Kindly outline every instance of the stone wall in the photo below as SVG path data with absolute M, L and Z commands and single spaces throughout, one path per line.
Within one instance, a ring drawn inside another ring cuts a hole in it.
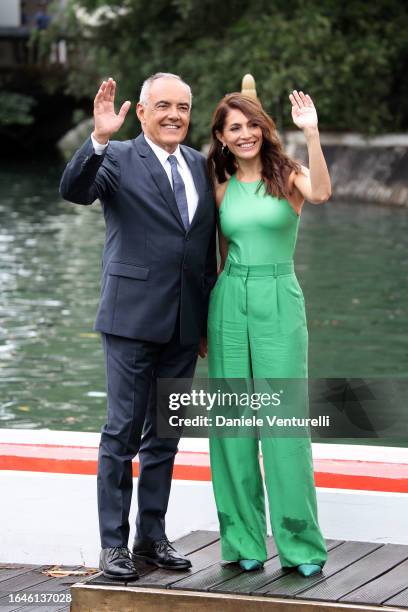
M 408 206 L 408 135 L 401 134 L 389 135 L 378 137 L 366 137 L 356 134 L 326 134 L 321 135 L 322 144 L 331 175 L 333 194 L 332 198 L 373 202 L 388 205 Z M 286 150 L 290 156 L 303 161 L 307 166 L 307 152 L 302 132 L 286 132 L 283 138 Z
M 408 207 L 408 135 L 399 134 L 376 137 L 365 137 L 358 134 L 336 134 L 322 133 L 321 139 L 331 178 L 333 192 L 332 199 L 342 199 Z M 79 147 L 92 130 L 93 120 L 87 119 L 67 133 L 58 143 L 58 148 L 65 159 L 70 159 L 77 147 Z M 302 132 L 286 132 L 282 137 L 285 149 L 290 156 L 308 165 L 305 142 Z M 205 155 L 208 151 L 208 146 L 202 148 Z

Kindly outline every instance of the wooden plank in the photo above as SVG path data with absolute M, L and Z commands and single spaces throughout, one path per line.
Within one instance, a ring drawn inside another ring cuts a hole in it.
M 367 606 L 311 601 L 300 601 L 265 597 L 212 593 L 201 593 L 186 591 L 141 588 L 137 589 L 124 586 L 116 588 L 110 587 L 94 587 L 88 584 L 80 584 L 73 587 L 73 600 L 70 612 L 110 612 L 114 611 L 127 612 L 189 612 L 230 612 L 385 612 L 384 608 L 377 606 Z M 402 612 L 397 608 L 387 608 L 387 612 Z
M 183 555 L 188 555 L 219 540 L 219 533 L 215 531 L 196 530 L 178 539 L 173 543 L 178 552 L 179 552 Z
M 45 603 L 41 604 L 27 603 L 24 605 L 20 603 L 18 608 L 14 603 L 14 607 L 9 609 L 2 606 L 0 606 L 1 612 L 29 612 L 54 612 L 58 612 L 62 606 L 66 609 L 70 610 L 70 600 L 65 599 L 62 601 Z M 71 595 L 70 588 L 75 582 L 74 581 L 65 583 L 60 581 L 62 579 L 51 579 L 52 584 L 43 584 L 38 588 L 30 589 L 29 593 L 52 593 L 60 596 Z
M 189 558 L 192 564 L 192 568 L 188 570 L 172 570 L 158 569 L 140 578 L 135 584 L 135 586 L 146 586 L 163 588 L 167 588 L 170 584 L 182 579 L 188 577 L 202 569 L 214 564 L 220 560 L 220 542 L 218 541 L 191 554 Z
M 408 608 L 408 587 L 407 589 L 392 597 L 383 602 L 384 606 L 387 606 L 386 610 L 388 611 L 388 606 L 398 606 L 402 608 Z
M 173 543 L 176 549 L 180 554 L 188 556 L 198 551 L 207 546 L 219 541 L 219 533 L 214 531 L 199 530 L 190 533 L 178 539 Z M 132 586 L 138 586 L 141 584 L 152 584 L 153 581 L 144 582 L 145 576 L 150 573 L 155 572 L 161 572 L 159 579 L 163 578 L 162 573 L 165 572 L 167 577 L 169 570 L 159 570 L 153 565 L 137 560 L 135 564 L 137 571 L 139 575 L 139 579 L 134 581 L 124 581 L 112 580 L 104 576 L 101 572 L 85 581 L 88 583 L 103 585 L 118 584 L 124 584 Z M 175 576 L 180 577 L 180 571 L 177 571 Z
M 22 590 L 32 590 L 33 587 L 48 582 L 50 578 L 42 574 L 41 575 L 41 570 L 49 568 L 51 566 L 38 566 L 37 568 L 10 578 L 1 583 L 1 588 L 0 607 L 8 600 L 8 593 L 16 593 Z
M 322 581 L 315 586 L 298 594 L 297 597 L 307 599 L 337 601 L 352 591 L 362 586 L 387 571 L 394 567 L 407 558 L 408 547 L 403 545 L 385 544 L 373 552 L 327 579 Z
M 297 572 L 293 572 L 256 591 L 260 595 L 260 593 L 283 597 L 294 597 L 296 594 L 309 588 L 333 575 L 352 563 L 359 560 L 368 554 L 381 547 L 381 545 L 367 542 L 344 542 L 333 548 L 328 547 L 329 553 L 328 558 L 322 573 L 308 578 L 302 576 Z
M 39 605 L 31 604 L 26 604 L 25 606 L 17 608 L 13 608 L 13 612 L 58 612 L 61 608 L 62 602 L 58 603 L 60 604 L 55 603 L 55 604 L 50 603 L 44 604 L 37 604 Z M 0 612 L 4 612 L 4 610 L 8 610 L 2 607 Z M 65 607 L 68 611 L 71 607 Z M 66 592 L 69 593 L 69 590 Z
M 376 579 L 343 597 L 342 601 L 355 603 L 372 603 L 376 604 L 383 603 L 388 599 L 402 592 L 408 586 L 408 559 Z
M 78 576 L 64 576 L 59 578 L 47 576 L 41 573 L 42 570 L 51 568 L 53 566 L 37 566 L 36 572 L 38 576 L 45 579 L 31 585 L 24 584 L 17 588 L 13 588 L 7 592 L 15 594 L 23 592 L 27 592 L 27 594 L 52 593 L 61 594 L 70 592 L 70 586 L 78 582 Z M 62 607 L 67 602 L 52 603 L 54 602 L 40 604 L 19 602 L 13 603 L 8 603 L 8 593 L 0 599 L 0 606 L 1 612 L 25 612 L 29 609 L 32 612 L 55 612 Z M 64 570 L 79 570 L 84 569 L 83 566 L 60 566 Z
M 126 580 L 128 581 L 111 579 L 104 576 L 102 572 L 99 572 L 88 578 L 85 582 L 95 585 L 113 585 L 117 584 L 122 585 L 124 584 L 137 586 L 138 580 Z M 153 566 L 138 560 L 135 564 L 139 576 L 144 576 L 144 575 L 154 571 L 155 568 Z
M 0 564 L 0 583 L 3 581 L 28 572 L 36 568 L 35 565 L 11 564 Z
M 197 572 L 190 576 L 170 585 L 170 588 L 189 590 L 210 590 L 217 585 L 237 576 L 243 572 L 238 563 L 215 563 L 209 567 Z M 268 560 L 278 554 L 273 538 L 268 537 L 266 542 L 267 546 L 267 554 Z
M 272 581 L 286 574 L 287 570 L 282 570 L 279 557 L 277 555 L 265 563 L 263 569 L 249 572 L 244 572 L 233 578 L 215 586 L 211 590 L 210 592 L 236 594 L 249 594 L 267 583 Z
M 248 594 L 252 593 L 261 594 L 264 586 L 281 578 L 292 574 L 296 570 L 292 569 L 288 570 L 282 570 L 279 557 L 277 556 L 265 563 L 264 569 L 252 572 L 246 572 L 222 584 L 216 586 L 211 590 L 215 592 Z M 327 540 L 326 545 L 329 550 L 339 545 L 342 541 L 334 540 Z
M 237 563 L 230 563 L 226 564 L 216 563 L 209 567 L 193 574 L 193 575 L 176 582 L 170 585 L 171 589 L 189 590 L 196 591 L 207 591 L 216 586 L 230 579 L 242 574 L 242 570 Z

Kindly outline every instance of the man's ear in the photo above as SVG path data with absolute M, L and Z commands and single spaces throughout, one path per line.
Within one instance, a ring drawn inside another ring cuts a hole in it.
M 141 124 L 145 123 L 144 122 L 144 115 L 145 109 L 143 104 L 139 102 L 136 105 L 136 114 Z

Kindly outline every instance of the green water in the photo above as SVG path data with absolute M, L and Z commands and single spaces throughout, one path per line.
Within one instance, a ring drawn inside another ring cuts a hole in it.
M 6 169 L 2 167 L 0 179 L 0 427 L 35 429 L 42 428 L 89 431 L 99 431 L 105 419 L 105 390 L 103 358 L 99 336 L 92 331 L 98 300 L 101 252 L 104 238 L 104 225 L 99 204 L 83 208 L 61 201 L 57 193 L 61 168 L 43 166 Z M 408 317 L 408 209 L 388 208 L 371 205 L 332 202 L 322 206 L 307 205 L 302 215 L 296 258 L 296 271 L 306 299 L 310 340 L 309 369 L 311 377 L 380 377 L 401 378 L 407 375 L 408 353 L 407 321 Z M 206 361 L 200 361 L 198 373 L 201 378 L 206 376 Z

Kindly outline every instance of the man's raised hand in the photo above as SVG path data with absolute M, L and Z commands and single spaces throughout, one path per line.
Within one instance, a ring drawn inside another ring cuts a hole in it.
M 127 113 L 131 105 L 130 101 L 123 102 L 118 114 L 115 113 L 114 103 L 115 97 L 116 83 L 111 77 L 107 81 L 103 81 L 98 91 L 94 100 L 94 128 L 93 137 L 101 144 L 106 144 L 112 135 L 119 130 L 123 123 Z

